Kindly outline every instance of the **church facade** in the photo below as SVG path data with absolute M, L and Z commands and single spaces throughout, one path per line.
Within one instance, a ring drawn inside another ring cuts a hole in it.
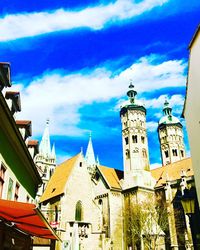
M 160 250 L 171 249 L 192 249 L 193 233 L 190 228 L 189 219 L 184 213 L 181 204 L 181 199 L 185 189 L 195 189 L 191 159 L 185 157 L 182 126 L 179 120 L 172 115 L 172 110 L 166 99 L 164 104 L 163 115 L 158 124 L 158 132 L 163 166 L 150 171 L 148 141 L 146 127 L 146 108 L 136 100 L 137 93 L 131 83 L 127 93 L 128 99 L 121 107 L 120 114 L 122 126 L 123 164 L 123 171 L 99 165 L 99 161 L 95 159 L 91 136 L 90 135 L 86 156 L 81 152 L 55 167 L 55 150 L 50 151 L 48 128 L 46 128 L 40 147 L 40 155 L 37 159 L 43 172 L 45 168 L 45 176 L 50 178 L 45 179 L 43 189 L 39 196 L 39 201 L 43 211 L 50 224 L 54 226 L 63 242 L 57 244 L 56 249 L 81 249 L 96 250 L 101 249 L 108 250 L 139 249 L 143 250 L 154 249 Z M 48 146 L 48 154 L 46 153 L 44 140 Z M 198 228 L 194 235 L 199 236 Z

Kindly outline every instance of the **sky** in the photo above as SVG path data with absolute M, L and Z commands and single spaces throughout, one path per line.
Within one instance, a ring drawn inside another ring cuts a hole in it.
M 20 91 L 22 111 L 17 114 L 17 119 L 32 120 L 32 139 L 40 140 L 46 124 L 46 119 L 50 119 L 51 144 L 55 144 L 58 164 L 80 152 L 81 148 L 86 152 L 90 131 L 92 134 L 92 138 L 95 155 L 99 157 L 100 164 L 123 170 L 122 151 L 121 124 L 119 113 L 120 106 L 127 98 L 126 94 L 130 81 L 132 81 L 138 94 L 136 98 L 144 104 L 147 110 L 147 131 L 151 169 L 161 165 L 160 151 L 157 130 L 158 122 L 162 115 L 163 104 L 166 97 L 172 108 L 173 115 L 179 118 L 184 127 L 186 149 L 188 157 L 190 155 L 185 122 L 181 117 L 185 95 L 189 53 L 188 46 L 199 23 L 200 1 L 194 0 L 187 1 L 177 0 L 80 0 L 35 1 L 5 0 L 0 8 L 0 62 L 10 62 L 12 86 L 9 90 Z

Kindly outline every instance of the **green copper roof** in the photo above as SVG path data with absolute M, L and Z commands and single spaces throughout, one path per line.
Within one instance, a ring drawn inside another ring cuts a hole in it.
M 121 107 L 121 111 L 120 114 L 124 113 L 125 110 L 125 113 L 127 109 L 131 109 L 134 110 L 138 109 L 144 111 L 146 114 L 146 110 L 145 108 L 141 102 L 135 100 L 135 98 L 137 94 L 138 93 L 134 90 L 134 86 L 130 83 L 128 92 L 127 93 L 127 97 L 128 95 L 129 99 L 123 103 Z
M 159 125 L 164 124 L 175 124 L 180 123 L 180 120 L 176 117 L 171 114 L 172 110 L 172 109 L 169 105 L 168 101 L 166 99 L 164 104 L 163 111 L 164 116 L 160 118 L 162 119 L 159 120 Z

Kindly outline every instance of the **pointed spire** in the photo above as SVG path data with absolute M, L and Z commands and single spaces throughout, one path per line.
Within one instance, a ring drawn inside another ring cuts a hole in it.
M 97 154 L 96 163 L 98 165 L 100 165 L 100 163 L 98 155 Z
M 42 138 L 41 142 L 39 146 L 39 150 L 40 154 L 44 156 L 45 157 L 47 157 L 51 156 L 50 140 L 49 133 L 49 119 L 46 120 L 46 125 Z
M 56 160 L 55 146 L 55 144 L 53 144 L 51 152 L 51 156 L 53 160 L 54 158 Z
M 86 153 L 85 157 L 86 161 L 89 165 L 95 165 L 96 163 L 94 153 L 92 142 L 91 136 L 91 132 L 90 131 L 89 140 Z
M 134 85 L 132 84 L 132 80 L 130 80 L 129 91 L 128 89 L 127 96 L 128 96 L 131 103 L 134 103 L 135 101 L 135 97 L 137 94 L 137 93 L 134 89 Z

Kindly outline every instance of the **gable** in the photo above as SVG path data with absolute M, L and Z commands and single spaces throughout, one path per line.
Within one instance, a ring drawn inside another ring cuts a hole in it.
M 48 183 L 46 188 L 43 194 L 40 199 L 40 202 L 43 202 L 48 200 L 59 195 L 62 195 L 64 192 L 65 186 L 68 180 L 72 170 L 73 169 L 81 154 L 80 153 L 75 156 L 67 160 L 55 168 L 55 171 L 52 176 Z

